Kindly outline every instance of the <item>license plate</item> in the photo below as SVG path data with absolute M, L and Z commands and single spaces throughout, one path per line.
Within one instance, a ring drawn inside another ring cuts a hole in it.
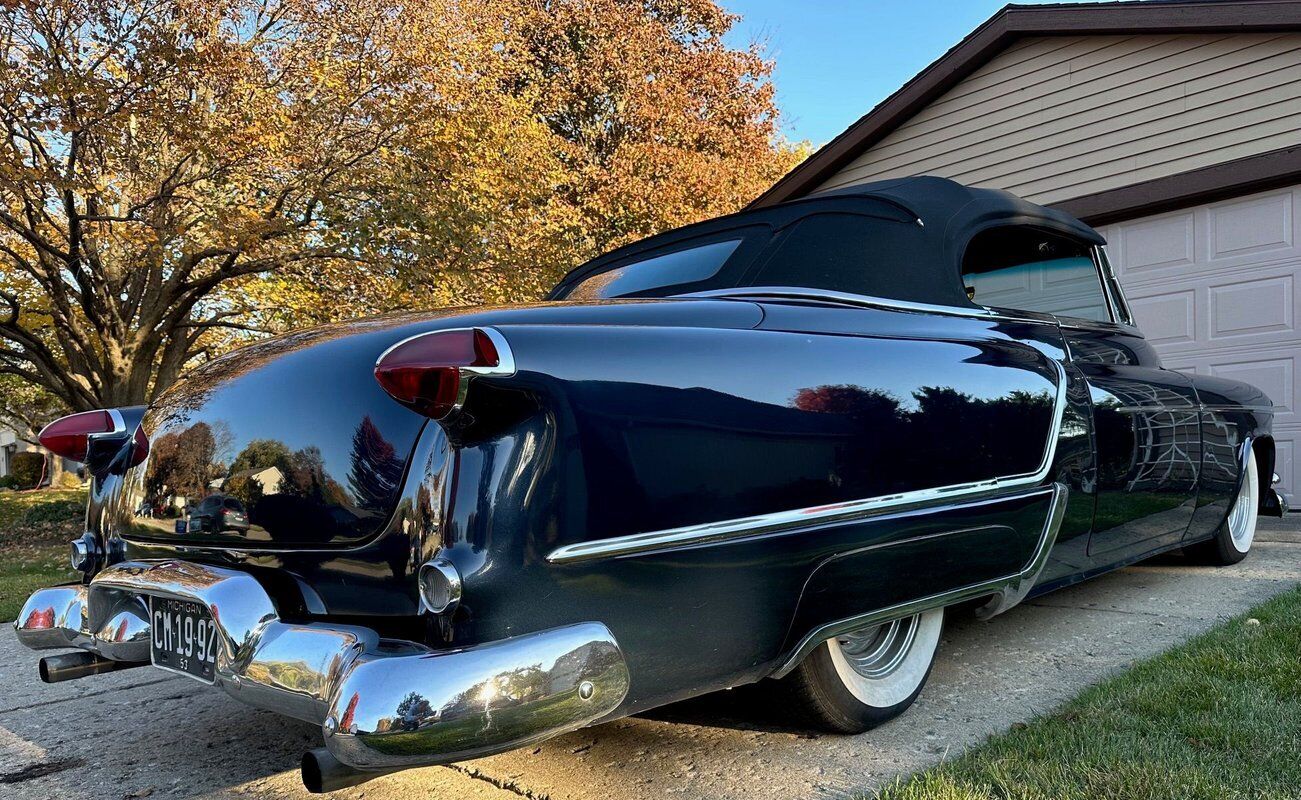
M 187 675 L 209 683 L 214 682 L 219 636 L 215 622 L 207 608 L 196 602 L 166 598 L 150 597 L 151 638 L 151 660 L 154 666 Z

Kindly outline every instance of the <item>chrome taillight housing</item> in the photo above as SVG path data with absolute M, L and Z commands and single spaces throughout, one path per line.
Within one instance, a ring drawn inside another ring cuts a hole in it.
M 54 454 L 81 463 L 86 463 L 93 439 L 115 435 L 126 436 L 127 430 L 121 414 L 114 410 L 96 410 L 69 415 L 58 419 L 43 428 L 37 436 L 41 445 Z M 132 436 L 133 443 L 129 466 L 134 466 L 142 462 L 148 454 L 149 442 L 143 431 L 137 426 Z
M 374 371 L 376 379 L 384 390 L 397 401 L 423 415 L 436 420 L 445 418 L 461 407 L 465 399 L 469 380 L 476 375 L 508 376 L 515 373 L 514 361 L 509 347 L 500 332 L 489 328 L 462 328 L 430 332 L 409 338 L 392 346 L 378 358 Z

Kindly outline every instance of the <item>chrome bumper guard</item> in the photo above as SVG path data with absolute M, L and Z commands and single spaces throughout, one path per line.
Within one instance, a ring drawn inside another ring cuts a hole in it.
M 220 633 L 214 683 L 241 702 L 322 725 L 327 750 L 340 762 L 356 769 L 381 771 L 399 767 L 446 763 L 505 751 L 592 724 L 616 710 L 628 692 L 629 676 L 623 655 L 611 632 L 600 622 L 586 622 L 455 650 L 435 650 L 416 643 L 382 639 L 369 628 L 318 623 L 292 624 L 281 621 L 266 590 L 248 573 L 182 561 L 116 564 L 98 573 L 87 586 L 63 586 L 36 591 L 27 601 L 15 624 L 20 642 L 33 649 L 76 647 L 114 661 L 149 662 L 150 656 L 149 596 L 198 602 L 208 609 Z

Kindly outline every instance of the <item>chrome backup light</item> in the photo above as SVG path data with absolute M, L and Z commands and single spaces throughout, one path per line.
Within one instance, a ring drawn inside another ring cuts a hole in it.
M 70 545 L 70 564 L 73 569 L 85 573 L 89 573 L 94 571 L 100 555 L 100 549 L 95 535 L 88 531 L 79 538 L 72 541 Z
M 453 563 L 443 556 L 437 556 L 421 566 L 418 575 L 419 587 L 421 598 L 427 610 L 435 614 L 448 613 L 455 610 L 461 598 L 462 588 L 461 576 Z

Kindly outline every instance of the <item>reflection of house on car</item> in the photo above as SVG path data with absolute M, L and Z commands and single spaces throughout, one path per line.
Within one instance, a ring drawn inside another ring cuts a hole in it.
M 284 474 L 277 466 L 249 469 L 236 472 L 227 477 L 216 479 L 210 483 L 210 488 L 215 491 L 223 489 L 228 483 L 241 482 L 247 482 L 258 486 L 262 495 L 271 495 L 281 492 L 284 479 Z

